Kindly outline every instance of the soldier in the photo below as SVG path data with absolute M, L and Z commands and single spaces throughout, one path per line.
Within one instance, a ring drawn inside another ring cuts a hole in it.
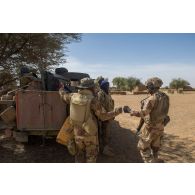
M 115 111 L 110 112 L 106 112 L 102 107 L 100 103 L 95 96 L 95 85 L 93 80 L 88 78 L 81 79 L 81 83 L 78 87 L 79 89 L 78 93 L 74 93 L 68 94 L 63 91 L 65 90 L 60 89 L 59 92 L 64 101 L 70 104 L 70 121 L 73 126 L 74 130 L 74 137 L 77 151 L 75 157 L 75 162 L 96 162 L 97 157 L 98 153 L 98 133 L 97 120 L 108 120 L 122 113 L 122 108 L 116 108 Z
M 138 144 L 138 148 L 142 157 L 144 162 L 160 162 L 160 159 L 158 159 L 158 152 L 160 148 L 163 135 L 164 131 L 164 127 L 167 123 L 167 119 L 169 119 L 169 117 L 167 116 L 169 108 L 169 97 L 164 93 L 160 91 L 159 90 L 163 83 L 161 79 L 160 79 L 156 77 L 155 78 L 151 78 L 147 80 L 145 84 L 150 95 L 145 101 L 143 107 L 141 111 L 132 111 L 130 116 L 134 116 L 143 118 L 144 120 L 145 125 L 139 137 L 140 137 Z
M 31 82 L 39 80 L 38 79 L 38 78 L 35 72 L 37 70 L 31 70 L 27 67 L 25 66 L 21 68 L 20 71 L 20 87 L 22 87 L 26 86 L 31 83 Z
M 104 80 L 104 77 L 101 76 L 97 78 L 96 81 L 99 85 L 100 86 L 102 81 Z
M 111 96 L 109 92 L 109 82 L 105 80 L 103 80 L 100 85 L 100 90 L 98 93 L 98 99 L 100 102 L 102 106 L 106 111 L 107 112 L 112 112 L 114 109 L 114 101 Z M 110 135 L 110 127 L 113 120 L 113 117 L 112 119 L 101 122 L 101 127 L 100 136 L 102 137 L 98 139 L 102 139 L 102 149 L 103 154 L 107 155 L 108 156 L 113 156 L 114 154 L 112 149 L 109 145 Z M 100 147 L 101 149 L 101 146 Z

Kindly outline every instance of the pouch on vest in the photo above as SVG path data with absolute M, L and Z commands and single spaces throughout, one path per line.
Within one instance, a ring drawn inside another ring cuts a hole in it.
M 169 98 L 165 93 L 159 92 L 155 94 L 157 99 L 157 103 L 153 111 L 152 110 L 151 118 L 153 122 L 157 123 L 163 121 L 164 121 L 164 120 L 167 116 L 169 109 Z
M 98 130 L 97 124 L 95 122 L 92 118 L 92 116 L 90 116 L 87 121 L 83 123 L 82 127 L 88 134 L 93 136 L 97 134 Z
M 89 113 L 89 112 L 88 108 L 91 101 L 88 97 L 80 94 L 77 94 L 73 95 L 71 99 L 70 110 L 70 115 L 71 123 L 72 121 L 73 125 L 77 125 L 82 126 L 82 125 L 85 121 L 87 117 L 88 119 Z

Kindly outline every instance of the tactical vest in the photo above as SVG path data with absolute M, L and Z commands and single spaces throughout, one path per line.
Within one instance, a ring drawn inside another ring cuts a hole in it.
M 98 130 L 97 123 L 93 118 L 91 111 L 91 101 L 92 101 L 94 97 L 92 93 L 88 90 L 82 90 L 77 93 L 73 94 L 72 98 L 71 96 L 70 107 L 70 119 L 71 123 L 75 126 L 77 126 L 85 130 L 88 134 L 92 136 L 97 134 Z
M 168 113 L 169 109 L 169 97 L 164 93 L 159 91 L 155 93 L 154 96 L 156 100 L 156 102 L 152 111 L 150 115 L 150 119 L 151 123 L 156 123 L 154 124 L 161 123 L 162 123 L 166 117 Z

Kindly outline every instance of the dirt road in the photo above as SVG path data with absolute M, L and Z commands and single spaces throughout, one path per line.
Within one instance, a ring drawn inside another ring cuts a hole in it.
M 189 93 L 187 94 L 170 94 L 170 100 L 171 104 L 170 109 L 170 113 L 171 121 L 165 129 L 165 135 L 162 148 L 160 155 L 166 162 L 195 162 L 195 93 Z M 65 147 L 60 145 L 55 142 L 55 139 L 50 139 L 46 140 L 45 146 L 41 146 L 41 138 L 32 139 L 29 144 L 24 145 L 11 140 L 6 140 L 1 132 L 0 140 L 0 162 L 28 162 L 33 163 L 44 162 L 69 163 L 74 162 L 74 158 L 70 155 L 68 153 Z M 116 118 L 112 125 L 111 134 L 111 144 L 116 154 L 114 157 L 98 156 L 98 162 L 111 163 L 138 163 L 142 161 L 136 146 L 138 141 L 134 134 L 136 126 L 139 120 L 135 117 L 131 117 L 127 114 L 122 114 Z M 134 109 L 139 109 L 139 102 L 147 95 L 113 95 L 117 107 L 118 106 L 128 105 Z

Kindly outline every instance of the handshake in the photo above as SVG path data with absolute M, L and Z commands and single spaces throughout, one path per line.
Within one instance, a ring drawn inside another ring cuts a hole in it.
M 132 109 L 128 106 L 124 106 L 123 109 L 124 113 L 131 113 L 132 111 Z
M 126 113 L 130 113 L 131 116 L 138 116 L 139 115 L 137 111 L 133 111 L 129 106 L 125 106 L 123 107 L 119 107 L 115 108 L 115 113 L 117 114 L 121 114 L 122 112 Z
M 125 106 L 123 107 L 119 107 L 115 108 L 115 113 L 118 113 L 119 114 L 123 112 L 126 113 L 131 113 L 131 108 L 127 107 L 129 106 Z

